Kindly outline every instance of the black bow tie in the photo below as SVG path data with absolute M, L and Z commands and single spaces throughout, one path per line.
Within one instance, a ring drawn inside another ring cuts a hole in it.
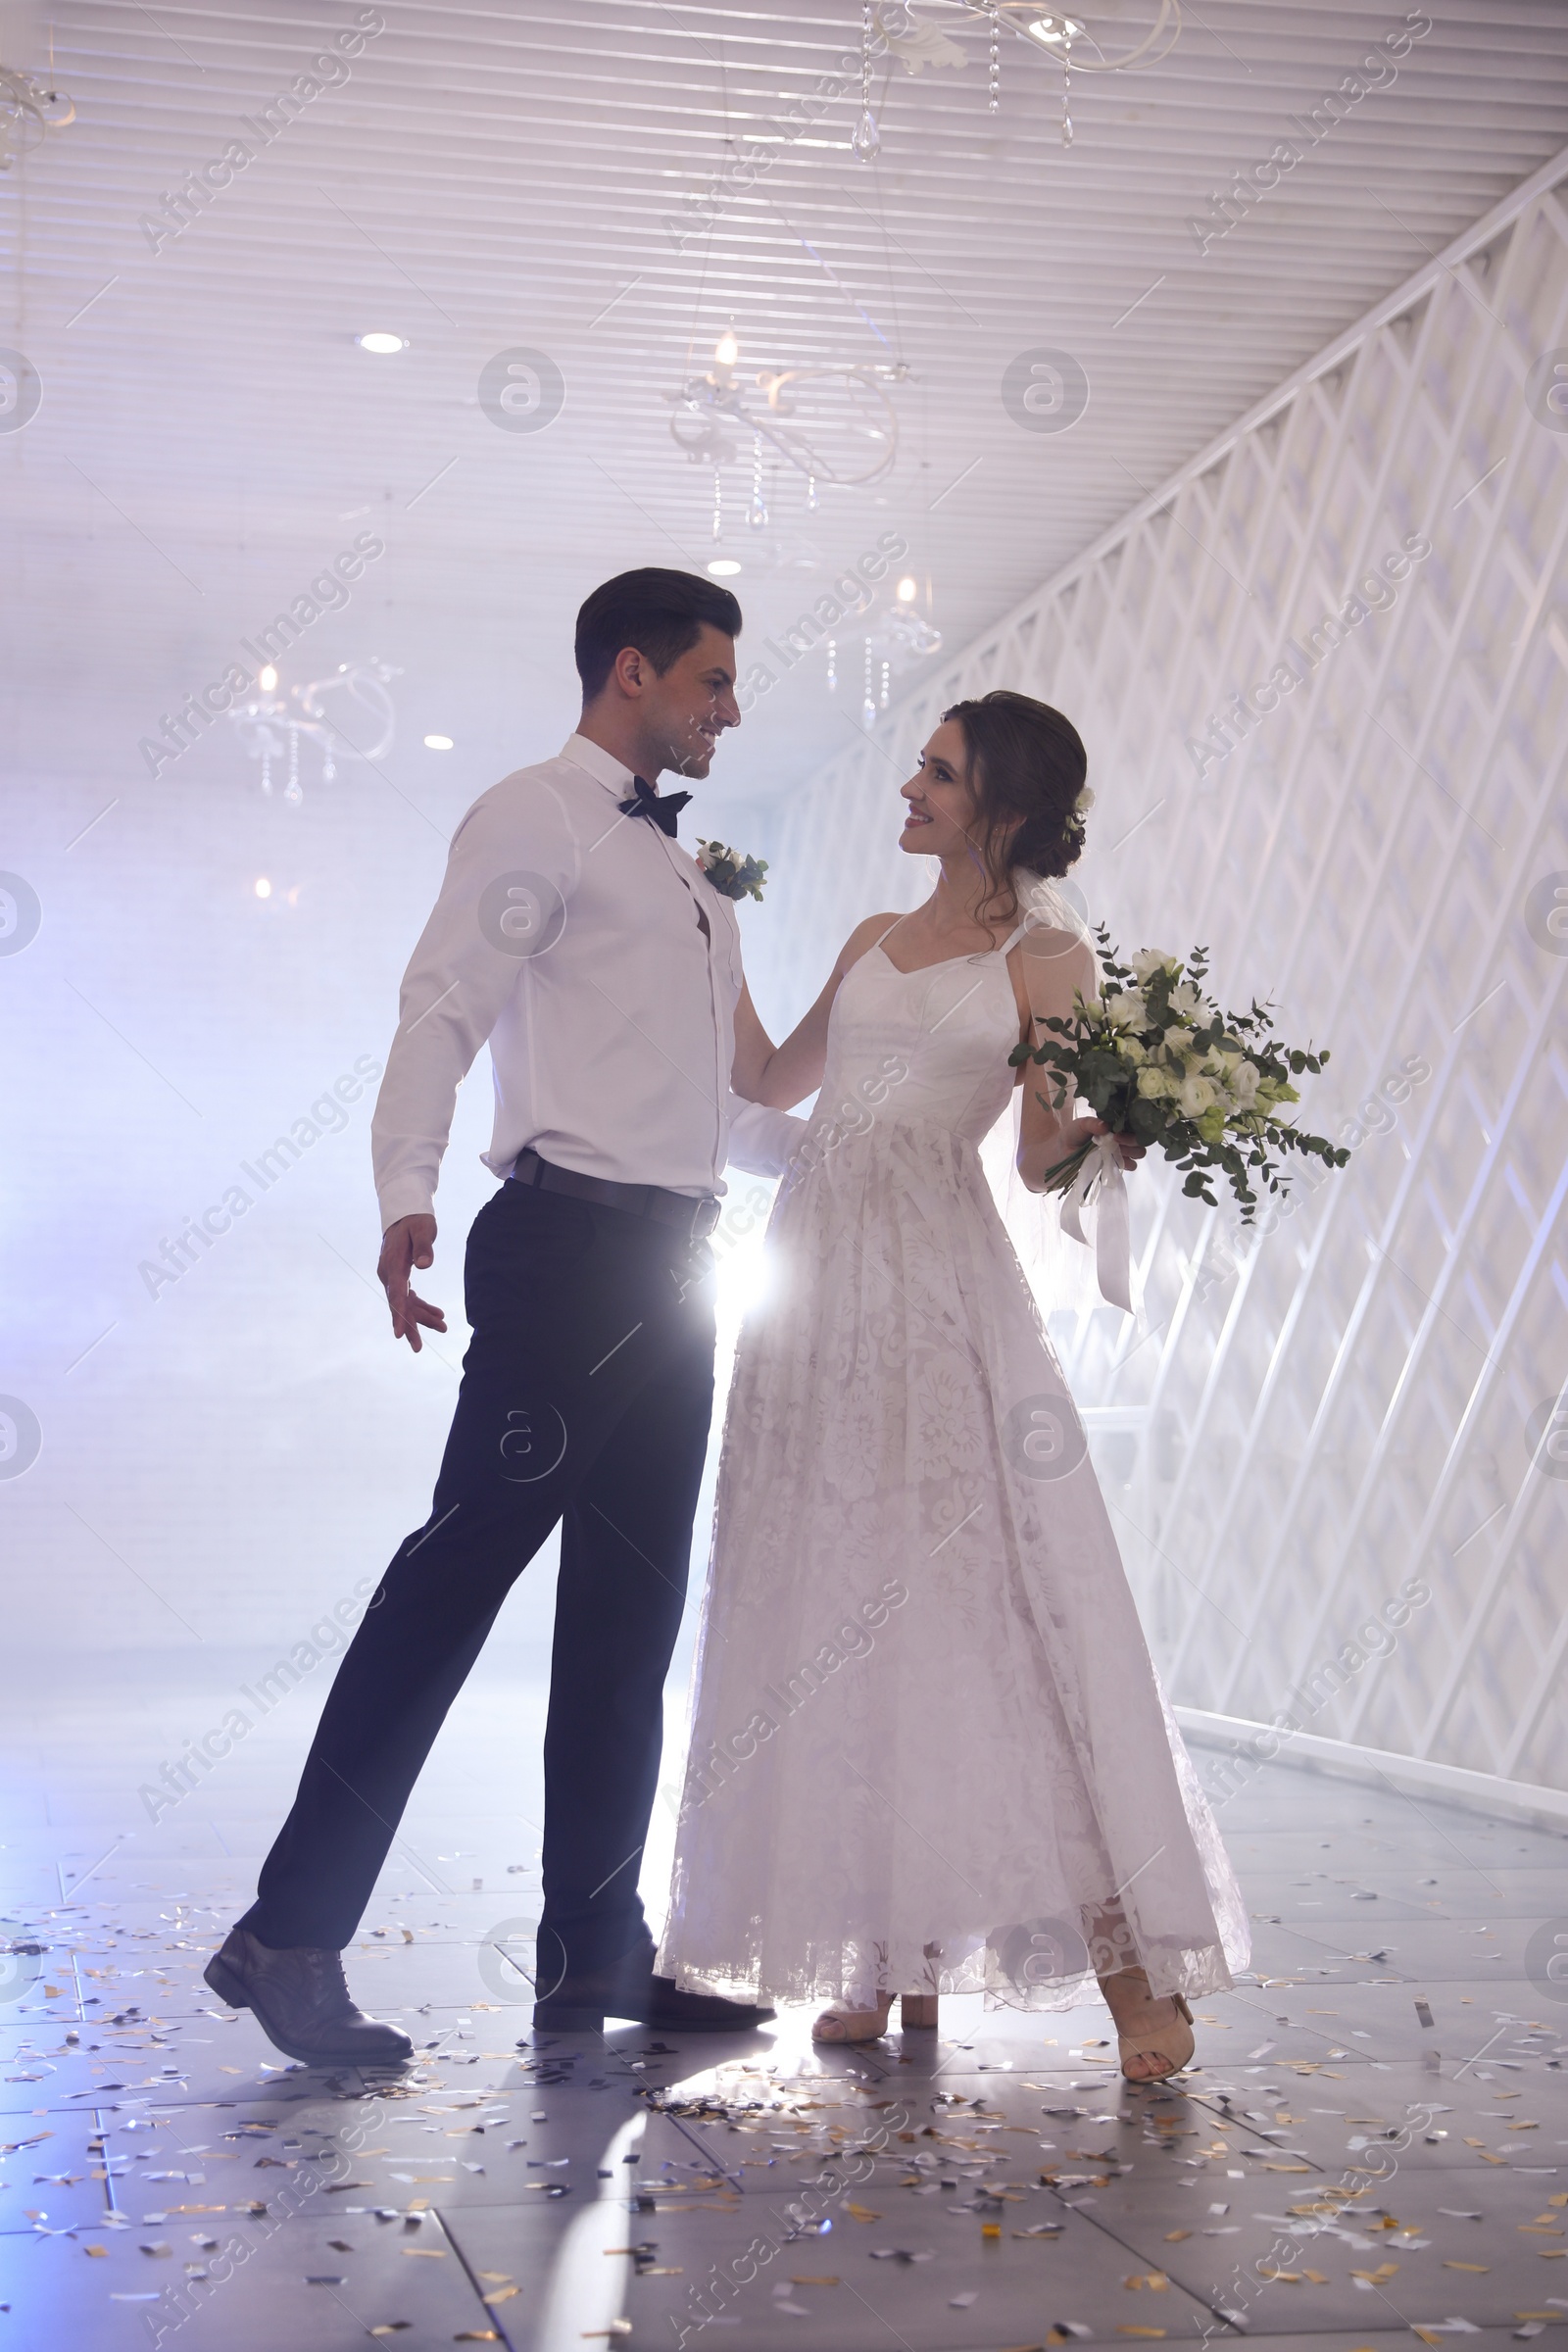
M 689 803 L 691 795 L 685 791 L 661 796 L 651 784 L 640 776 L 634 776 L 634 796 L 618 803 L 621 813 L 646 817 L 656 824 L 667 837 L 675 838 L 678 812 Z

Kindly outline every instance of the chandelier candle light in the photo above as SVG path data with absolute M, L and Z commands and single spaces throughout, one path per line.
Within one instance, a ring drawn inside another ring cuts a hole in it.
M 1102 1297 L 1131 1313 L 1129 1218 L 1116 1136 L 1125 1134 L 1158 1149 L 1186 1172 L 1182 1193 L 1218 1206 L 1210 1179 L 1216 1170 L 1228 1178 L 1244 1223 L 1252 1222 L 1258 1202 L 1254 1177 L 1272 1194 L 1287 1189 L 1278 1154 L 1292 1152 L 1319 1157 L 1330 1167 L 1347 1164 L 1350 1152 L 1291 1125 L 1286 1106 L 1299 1100 L 1291 1078 L 1322 1070 L 1329 1054 L 1289 1047 L 1272 1035 L 1271 1007 L 1254 1000 L 1247 1012 L 1224 1011 L 1200 988 L 1207 969 L 1206 950 L 1196 949 L 1185 958 L 1147 949 L 1121 963 L 1103 927 L 1097 930 L 1103 987 L 1092 1004 L 1078 994 L 1071 1018 L 1050 1017 L 1039 1025 L 1054 1034 L 1035 1047 L 1018 1046 L 1008 1058 L 1014 1068 L 1032 1061 L 1052 1072 L 1052 1090 L 1040 1100 L 1059 1111 L 1072 1097 L 1089 1107 L 1110 1132 L 1087 1138 L 1046 1172 L 1044 1190 L 1062 1194 L 1061 1224 L 1074 1239 L 1085 1241 L 1080 1211 L 1092 1201 L 1097 1205 L 1097 1269 Z

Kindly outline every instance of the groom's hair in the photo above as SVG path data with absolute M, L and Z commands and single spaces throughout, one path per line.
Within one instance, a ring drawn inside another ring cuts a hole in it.
M 734 638 L 742 628 L 741 609 L 735 595 L 713 581 L 679 570 L 646 567 L 619 574 L 594 590 L 579 609 L 575 636 L 575 660 L 586 704 L 602 692 L 620 651 L 630 646 L 646 656 L 661 676 L 697 643 L 704 622 Z

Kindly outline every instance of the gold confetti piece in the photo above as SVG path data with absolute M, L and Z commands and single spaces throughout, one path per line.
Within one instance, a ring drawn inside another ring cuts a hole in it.
M 410 2328 L 413 2324 L 404 2320 L 399 2322 L 383 2324 L 371 2327 L 368 2332 L 373 2336 L 383 2336 Z
M 492 2329 L 461 2331 L 455 2335 L 453 2341 L 482 2341 L 497 2342 L 501 2340 L 498 2331 Z
M 1181 2242 L 1185 2240 L 1191 2235 L 1190 2231 L 1184 2229 L 1180 2229 L 1165 2233 L 1165 2242 Z
M 1117 2334 L 1142 2338 L 1163 2338 L 1167 2332 L 1164 2328 L 1140 2326 L 1125 2325 L 1118 2327 Z
M 1475 2275 L 1488 2275 L 1490 2267 L 1464 2261 L 1445 2259 L 1441 2267 L 1453 2271 Z
M 869 2224 L 883 2219 L 881 2214 L 853 2202 L 847 2202 L 845 2209 L 858 2223 Z
M 411 1945 L 415 1940 L 415 1935 L 409 1928 L 403 1927 L 401 1931 L 404 1942 Z
M 982 2240 L 1000 2241 L 1002 2233 L 1001 2225 L 994 2222 L 984 2222 L 981 2230 Z
M 521 2290 L 514 2284 L 510 2284 L 485 2294 L 482 2299 L 488 2307 L 503 2303 L 518 2294 Z
M 107 2248 L 101 2245 L 90 2244 L 83 2249 L 84 2253 L 90 2257 L 107 2258 Z
M 792 2276 L 789 2283 L 800 2286 L 837 2286 L 842 2282 L 837 2276 Z
M 445 2259 L 445 2249 L 421 2247 L 405 2247 L 401 2250 L 406 2257 Z
M 476 2275 L 487 2283 L 494 2284 L 504 2284 L 511 2283 L 511 2275 L 482 2271 Z
M 1301 2274 L 1302 2278 L 1309 2282 L 1317 2284 L 1330 2283 L 1328 2276 L 1309 2269 L 1304 2269 Z

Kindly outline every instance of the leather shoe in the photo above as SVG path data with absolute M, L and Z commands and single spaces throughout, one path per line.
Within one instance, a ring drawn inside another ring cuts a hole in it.
M 563 1982 L 532 2007 L 535 2032 L 603 2033 L 606 2015 L 658 2028 L 689 2032 L 747 2033 L 775 2018 L 774 2008 L 681 1990 L 672 1979 L 653 1974 L 650 1955 L 640 1951 L 631 1958 Z
M 234 2009 L 250 2009 L 273 2046 L 304 2064 L 333 2063 L 374 2067 L 406 2064 L 413 2056 L 413 2042 L 400 2029 L 368 2017 L 354 2003 L 347 1989 L 340 1951 L 325 1947 L 269 1947 L 242 1926 L 235 1926 L 205 1971 L 205 1983 Z

